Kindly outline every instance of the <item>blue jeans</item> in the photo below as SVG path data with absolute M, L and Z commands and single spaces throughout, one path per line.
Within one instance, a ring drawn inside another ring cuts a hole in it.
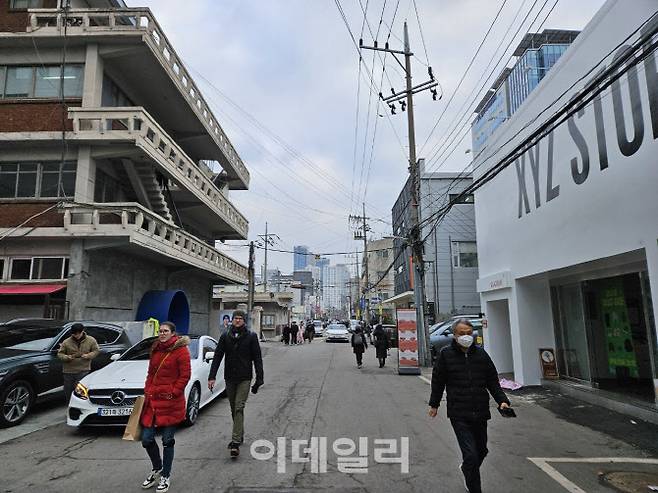
M 462 453 L 463 463 L 461 468 L 463 473 L 468 490 L 472 493 L 481 493 L 481 487 L 480 468 L 488 452 L 487 445 L 487 420 L 473 421 L 450 419 Z
M 166 477 L 170 477 L 174 456 L 174 446 L 175 442 L 174 435 L 176 430 L 176 426 L 167 426 L 159 428 L 162 432 L 163 454 L 161 459 L 159 448 L 155 440 L 156 432 L 156 427 L 144 427 L 142 431 L 142 445 L 146 450 L 151 460 L 153 470 L 158 470 L 162 469 L 162 476 Z

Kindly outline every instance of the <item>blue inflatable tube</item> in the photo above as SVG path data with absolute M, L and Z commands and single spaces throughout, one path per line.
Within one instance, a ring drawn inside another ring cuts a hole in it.
M 136 320 L 141 321 L 151 318 L 155 318 L 161 323 L 165 321 L 171 321 L 176 325 L 178 334 L 186 334 L 189 332 L 190 316 L 190 312 L 188 300 L 184 292 L 180 290 L 153 290 L 145 293 L 141 300 L 137 311 Z

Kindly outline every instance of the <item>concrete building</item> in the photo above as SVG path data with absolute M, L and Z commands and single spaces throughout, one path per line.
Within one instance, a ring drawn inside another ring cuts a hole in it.
M 540 348 L 554 351 L 562 389 L 621 410 L 634 403 L 633 412 L 656 421 L 658 406 L 658 341 L 654 314 L 658 305 L 658 205 L 656 156 L 658 152 L 658 60 L 655 52 L 647 48 L 658 40 L 654 0 L 623 1 L 608 0 L 511 119 L 492 137 L 491 144 L 475 162 L 476 179 L 495 168 L 510 164 L 475 193 L 480 278 L 477 282 L 489 326 L 484 332 L 485 343 L 500 372 L 514 372 L 515 379 L 526 386 L 543 383 Z M 542 133 L 537 131 L 567 103 L 579 104 L 585 99 L 592 102 Z M 634 62 L 614 67 L 624 55 Z M 522 153 L 509 154 L 525 141 Z M 552 359 L 549 353 L 543 353 L 547 362 Z
M 274 338 L 281 334 L 282 327 L 291 321 L 294 293 L 291 291 L 287 292 L 256 292 L 254 298 L 254 317 L 260 317 L 252 322 L 252 327 L 259 327 L 264 337 L 269 338 Z M 221 311 L 229 311 L 240 308 L 245 309 L 248 299 L 248 294 L 246 289 L 238 290 L 222 290 L 215 293 L 215 302 Z
M 390 266 L 394 258 L 394 238 L 390 237 L 368 241 L 368 257 L 363 256 L 361 266 L 360 292 L 365 293 L 370 302 L 371 317 L 376 316 L 379 306 L 383 300 L 393 296 L 395 291 L 395 284 L 394 269 Z M 368 266 L 369 280 L 369 287 L 366 292 L 366 285 L 365 273 L 366 261 Z
M 230 201 L 229 191 L 248 189 L 249 174 L 202 94 L 149 9 L 129 9 L 119 0 L 73 0 L 65 12 L 56 0 L 16 1 L 0 1 L 0 245 L 0 319 L 27 316 L 124 321 L 151 316 L 176 319 L 182 331 L 207 332 L 210 322 L 212 284 L 246 283 L 247 269 L 214 247 L 216 240 L 247 239 L 248 222 Z
M 468 196 L 450 210 L 435 229 L 433 220 L 421 227 L 421 238 L 426 238 L 424 251 L 425 271 L 425 290 L 428 306 L 426 311 L 431 320 L 451 314 L 468 314 L 480 312 L 480 302 L 476 286 L 478 275 L 478 264 L 473 196 Z M 420 207 L 419 212 L 421 222 L 454 199 L 472 182 L 472 177 L 451 173 L 428 173 L 424 171 L 424 163 L 421 159 Z M 413 290 L 414 279 L 411 261 L 411 252 L 408 247 L 406 253 L 398 257 L 403 242 L 402 237 L 406 237 L 411 223 L 410 210 L 410 182 L 408 179 L 393 208 L 393 222 L 395 257 L 394 271 L 395 295 L 400 295 Z
M 489 90 L 475 109 L 477 115 L 472 124 L 472 149 L 474 157 L 480 152 L 493 132 L 508 119 L 521 105 L 526 98 L 538 85 L 548 72 L 574 41 L 581 31 L 546 29 L 540 33 L 527 33 L 512 54 L 517 58 L 513 66 L 504 69 Z
M 293 263 L 293 271 L 300 271 L 307 267 L 306 266 L 310 264 L 309 248 L 306 246 L 294 246 Z

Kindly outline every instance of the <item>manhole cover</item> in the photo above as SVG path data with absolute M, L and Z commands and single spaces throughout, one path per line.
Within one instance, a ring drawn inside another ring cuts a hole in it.
M 645 493 L 649 491 L 649 486 L 658 486 L 658 473 L 616 471 L 614 472 L 600 473 L 599 477 L 602 483 L 612 487 L 623 493 Z

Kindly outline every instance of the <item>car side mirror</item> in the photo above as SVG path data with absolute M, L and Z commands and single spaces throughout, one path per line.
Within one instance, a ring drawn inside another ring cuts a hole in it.
M 442 334 L 443 336 L 447 336 L 452 335 L 452 333 L 449 329 L 445 329 L 447 330 L 444 330 Z
M 110 360 L 113 361 L 117 361 L 121 356 L 121 354 L 115 353 L 110 356 Z
M 204 356 L 204 360 L 207 361 L 211 361 L 214 357 L 215 353 L 211 351 L 212 352 L 207 352 Z

